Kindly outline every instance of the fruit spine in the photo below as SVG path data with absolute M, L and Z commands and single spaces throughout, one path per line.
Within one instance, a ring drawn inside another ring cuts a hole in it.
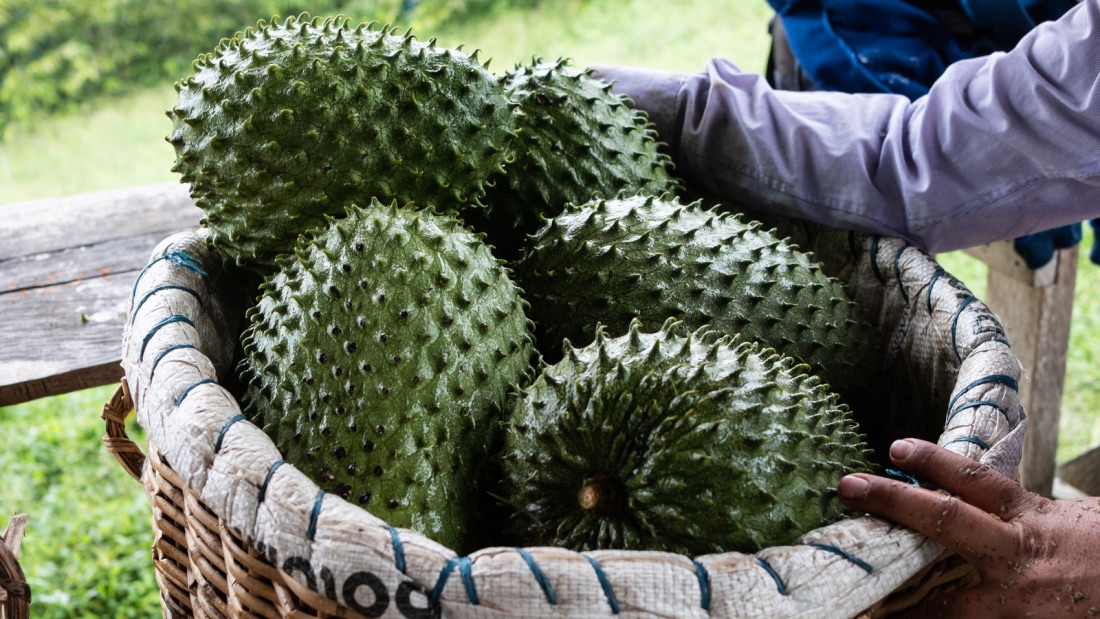
M 282 270 L 266 280 L 243 339 L 245 359 L 242 365 L 249 415 L 269 433 L 287 461 L 299 467 L 326 490 L 364 507 L 390 524 L 416 529 L 453 549 L 468 547 L 475 528 L 483 462 L 498 443 L 505 396 L 514 385 L 524 384 L 532 370 L 533 345 L 524 303 L 499 262 L 480 239 L 454 219 L 410 207 L 375 205 L 349 208 L 347 216 L 303 239 L 294 254 L 280 259 Z
M 506 164 L 507 175 L 486 193 L 491 210 L 486 232 L 505 257 L 515 258 L 526 235 L 534 232 L 545 217 L 557 216 L 568 203 L 583 203 L 595 197 L 611 198 L 624 191 L 630 194 L 659 194 L 682 190 L 680 182 L 673 174 L 674 166 L 670 157 L 661 151 L 656 131 L 643 112 L 631 107 L 629 99 L 612 91 L 612 84 L 592 77 L 590 71 L 574 68 L 565 58 L 551 63 L 535 57 L 528 65 L 519 65 L 501 79 L 520 113 L 516 119 L 518 134 L 515 159 Z
M 564 338 L 579 346 L 589 342 L 597 324 L 605 325 L 610 335 L 621 335 L 634 317 L 654 329 L 670 316 L 680 319 L 693 328 L 710 325 L 725 333 L 740 334 L 808 364 L 843 396 L 856 395 L 874 371 L 874 333 L 839 281 L 829 277 L 804 252 L 738 216 L 701 208 L 698 203 L 683 205 L 674 197 L 636 197 L 599 200 L 573 206 L 549 221 L 534 235 L 516 269 L 517 281 L 527 293 L 543 354 L 555 360 L 554 350 Z
M 503 457 L 506 485 L 501 494 L 518 508 L 512 523 L 519 544 L 564 546 L 576 550 L 613 549 L 658 550 L 694 555 L 731 551 L 752 552 L 768 546 L 790 543 L 796 536 L 844 516 L 834 488 L 843 474 L 870 469 L 864 441 L 846 407 L 800 364 L 771 350 L 705 329 L 692 332 L 670 319 L 657 333 L 644 333 L 636 320 L 621 337 L 611 338 L 600 328 L 593 343 L 583 348 L 567 347 L 563 360 L 546 368 L 519 396 L 508 426 Z
M 340 216 L 347 201 L 413 202 L 445 212 L 479 208 L 486 184 L 501 173 L 515 135 L 513 107 L 494 75 L 472 55 L 400 34 L 390 27 L 351 23 L 343 17 L 311 20 L 305 14 L 246 30 L 194 61 L 194 74 L 177 84 L 178 102 L 168 113 L 175 126 L 167 139 L 176 149 L 175 169 L 203 211 L 213 245 L 236 264 L 269 274 L 276 255 L 291 247 L 299 233 L 324 223 L 325 216 Z

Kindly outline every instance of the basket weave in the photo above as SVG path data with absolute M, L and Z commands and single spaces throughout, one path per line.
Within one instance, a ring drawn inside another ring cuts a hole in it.
M 27 515 L 15 515 L 8 523 L 4 531 L 0 533 L 0 619 L 27 619 L 29 615 L 29 607 L 31 600 L 31 591 L 19 562 L 18 557 Z
M 653 552 L 603 551 L 579 553 L 557 548 L 484 548 L 464 558 L 413 531 L 394 528 L 358 507 L 325 493 L 292 466 L 283 464 L 277 450 L 263 432 L 245 419 L 228 389 L 240 313 L 234 289 L 200 231 L 169 238 L 159 246 L 137 282 L 124 347 L 125 382 L 104 410 L 109 446 L 129 473 L 142 480 L 154 512 L 153 556 L 165 616 L 232 617 L 511 617 L 515 616 L 882 617 L 944 590 L 972 584 L 975 572 L 929 538 L 873 517 L 854 518 L 809 532 L 789 546 L 769 548 L 753 555 L 730 553 L 693 557 Z M 810 246 L 838 277 L 846 281 L 881 333 L 883 365 L 893 373 L 880 402 L 901 434 L 939 437 L 940 444 L 1011 475 L 1019 461 L 1025 418 L 1015 387 L 1021 371 L 993 314 L 926 254 L 897 240 L 846 235 L 821 235 Z M 125 418 L 134 408 L 149 440 L 146 458 L 125 434 Z

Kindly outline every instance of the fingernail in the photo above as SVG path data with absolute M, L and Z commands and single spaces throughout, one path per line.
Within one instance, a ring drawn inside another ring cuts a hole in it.
M 913 444 L 906 440 L 898 440 L 893 442 L 890 448 L 890 458 L 895 461 L 906 459 L 912 452 L 914 447 Z
M 870 487 L 869 481 L 859 476 L 850 475 L 841 479 L 837 489 L 843 498 L 864 500 L 865 499 Z

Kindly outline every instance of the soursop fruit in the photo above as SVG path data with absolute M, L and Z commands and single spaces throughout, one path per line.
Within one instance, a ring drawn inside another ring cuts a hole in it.
M 486 191 L 490 213 L 473 213 L 484 221 L 471 220 L 476 229 L 484 229 L 502 257 L 515 258 L 527 234 L 534 233 L 545 217 L 557 216 L 567 203 L 585 203 L 595 196 L 613 197 L 622 192 L 660 194 L 682 190 L 681 182 L 673 174 L 673 160 L 661 150 L 653 124 L 622 95 L 612 92 L 611 83 L 591 77 L 591 71 L 574 68 L 564 58 L 550 63 L 535 57 L 528 65 L 518 65 L 501 80 L 521 113 L 516 120 L 519 137 L 514 160 L 505 165 L 507 176 Z
M 622 335 L 635 317 L 654 330 L 671 316 L 695 328 L 710 324 L 724 333 L 740 334 L 806 363 L 852 406 L 876 369 L 874 331 L 839 281 L 826 275 L 806 253 L 738 215 L 700 208 L 699 203 L 685 205 L 668 195 L 624 197 L 572 206 L 548 222 L 532 237 L 522 258 L 515 264 L 517 282 L 525 290 L 543 354 L 552 362 L 558 358 L 554 350 L 564 338 L 581 347 L 591 341 L 597 323 L 605 325 L 610 335 Z
M 656 333 L 645 333 L 634 320 L 625 335 L 610 339 L 601 327 L 590 345 L 580 348 L 566 345 L 564 359 L 544 370 L 515 400 L 501 458 L 505 481 L 500 495 L 518 509 L 512 518 L 512 532 L 521 544 L 561 546 L 581 551 L 599 549 L 658 550 L 690 555 L 732 551 L 749 552 L 790 542 L 803 533 L 846 516 L 834 488 L 844 474 L 871 470 L 865 441 L 845 405 L 801 365 L 771 349 L 705 328 L 693 332 L 671 319 Z
M 354 25 L 344 18 L 312 19 L 305 15 L 280 22 L 261 22 L 195 60 L 193 75 L 177 83 L 178 102 L 168 113 L 174 127 L 167 139 L 176 149 L 175 169 L 203 211 L 212 244 L 234 263 L 267 274 L 274 268 L 274 257 L 292 248 L 296 237 L 304 230 L 324 224 L 325 215 L 340 216 L 347 201 L 367 204 L 373 196 L 384 202 L 412 202 L 444 212 L 480 208 L 485 186 L 502 170 L 515 134 L 515 108 L 497 79 L 475 56 L 401 34 L 389 27 Z
M 304 236 L 294 253 L 279 259 L 281 269 L 266 280 L 243 337 L 242 377 L 246 384 L 247 413 L 273 438 L 285 458 L 327 490 L 363 507 L 392 525 L 412 528 L 454 549 L 466 548 L 475 522 L 484 461 L 498 447 L 507 392 L 531 379 L 534 349 L 526 306 L 509 275 L 481 239 L 452 216 L 376 202 L 367 208 L 349 207 L 346 216 Z

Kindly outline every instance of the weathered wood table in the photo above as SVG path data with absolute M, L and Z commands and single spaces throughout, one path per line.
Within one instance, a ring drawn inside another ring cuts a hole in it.
M 166 183 L 71 197 L 0 205 L 0 406 L 117 382 L 121 379 L 121 336 L 133 284 L 157 243 L 175 232 L 198 228 L 201 214 L 188 195 L 186 185 Z
M 134 281 L 157 243 L 176 232 L 198 228 L 201 214 L 180 183 L 166 183 L 63 198 L 0 205 L 0 406 L 117 382 L 123 375 L 120 367 L 122 330 Z M 1026 487 L 1049 496 L 1055 474 L 1055 455 L 1076 265 L 1076 248 L 1061 251 L 1049 267 L 1031 272 L 1013 252 L 1010 241 L 970 250 L 991 268 L 985 301 L 1001 318 L 1028 375 L 1020 392 L 1031 421 L 1020 477 Z

